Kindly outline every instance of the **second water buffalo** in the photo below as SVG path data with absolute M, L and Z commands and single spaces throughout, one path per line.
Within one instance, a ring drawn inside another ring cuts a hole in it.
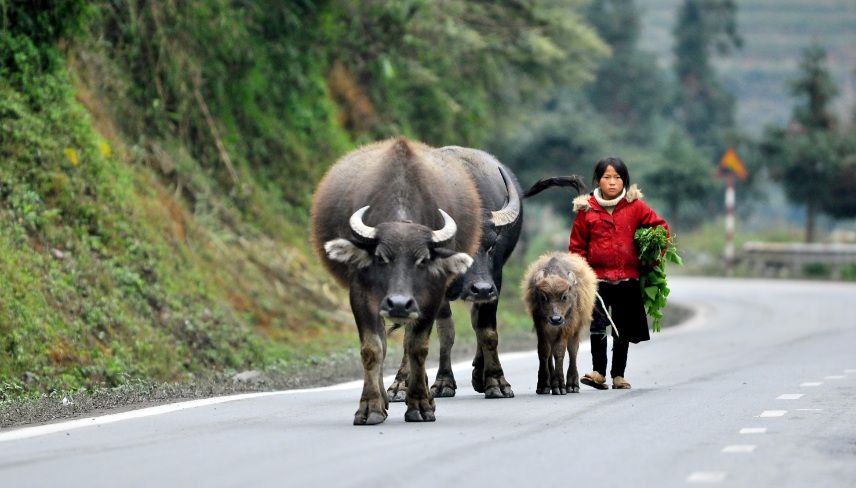
M 484 393 L 485 398 L 509 398 L 514 396 L 513 389 L 506 379 L 498 355 L 497 311 L 503 279 L 502 270 L 517 244 L 521 232 L 523 215 L 520 187 L 512 172 L 489 153 L 476 149 L 448 145 L 433 151 L 455 162 L 468 173 L 475 184 L 480 198 L 481 235 L 480 244 L 470 268 L 452 283 L 446 293 L 447 301 L 441 308 L 437 318 L 437 326 L 440 342 L 440 361 L 436 379 L 431 388 L 434 397 L 453 397 L 457 387 L 451 366 L 451 351 L 456 337 L 448 301 L 457 299 L 471 303 L 471 322 L 477 341 L 472 373 L 472 386 L 478 393 Z M 387 390 L 392 401 L 400 401 L 405 398 L 407 389 L 405 385 L 408 372 L 408 355 L 405 354 L 395 380 Z

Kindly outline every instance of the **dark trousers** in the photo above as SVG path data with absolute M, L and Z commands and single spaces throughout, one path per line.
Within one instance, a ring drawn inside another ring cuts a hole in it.
M 607 357 L 607 337 L 605 333 L 597 334 L 593 332 L 590 337 L 593 365 L 593 369 L 606 377 Z M 610 377 L 624 376 L 627 362 L 629 346 L 629 342 L 618 338 L 613 338 L 612 361 L 612 366 L 610 372 Z
M 612 364 L 609 377 L 624 376 L 628 357 L 629 343 L 648 339 L 648 330 L 641 299 L 638 281 L 632 280 L 615 284 L 601 282 L 598 286 L 600 294 L 611 311 L 619 330 L 619 337 L 612 330 Z M 596 299 L 595 307 L 590 328 L 590 335 L 593 369 L 606 377 L 607 359 L 607 332 L 610 322 L 599 300 Z

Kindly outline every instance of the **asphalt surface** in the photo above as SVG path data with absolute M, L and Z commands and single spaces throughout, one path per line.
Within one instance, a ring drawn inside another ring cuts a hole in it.
M 351 426 L 360 395 L 360 382 L 319 389 L 252 395 L 216 404 L 199 403 L 124 413 L 119 416 L 0 431 L 0 487 L 200 486 L 590 486 L 677 487 L 703 485 L 726 486 L 856 487 L 856 284 L 679 278 L 670 280 L 673 300 L 698 310 L 689 322 L 655 335 L 650 342 L 631 346 L 627 377 L 634 389 L 598 391 L 584 386 L 581 393 L 558 396 L 534 394 L 538 358 L 534 352 L 504 355 L 503 365 L 517 397 L 490 401 L 470 389 L 468 365 L 457 365 L 458 397 L 437 400 L 436 423 L 404 423 L 404 404 L 392 403 L 387 421 L 379 426 Z M 590 370 L 590 351 L 584 346 L 579 363 L 581 372 Z

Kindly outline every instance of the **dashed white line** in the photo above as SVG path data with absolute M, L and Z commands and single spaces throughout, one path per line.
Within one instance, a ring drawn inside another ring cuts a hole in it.
M 751 453 L 756 449 L 757 445 L 730 445 L 724 447 L 721 452 L 726 453 Z
M 779 400 L 797 400 L 804 396 L 803 394 L 783 394 L 779 396 L 776 398 Z
M 758 417 L 766 418 L 771 417 L 779 417 L 784 416 L 787 412 L 787 410 L 764 410 Z
M 845 369 L 844 372 L 848 374 L 856 373 L 856 369 Z
M 819 412 L 823 410 L 819 408 L 818 408 L 800 408 L 795 410 L 800 411 L 804 411 Z
M 842 379 L 846 377 L 843 375 L 828 375 L 830 376 L 825 376 L 824 379 Z
M 739 432 L 739 434 L 763 434 L 767 432 L 767 428 L 765 427 L 752 427 L 748 428 L 741 428 Z
M 725 478 L 727 474 L 726 472 L 693 472 L 688 476 L 686 481 L 692 483 L 718 483 L 722 482 Z
M 804 382 L 799 385 L 801 387 L 813 387 L 820 386 L 824 383 L 822 382 Z

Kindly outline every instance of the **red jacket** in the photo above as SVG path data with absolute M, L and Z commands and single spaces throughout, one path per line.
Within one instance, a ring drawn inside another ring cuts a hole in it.
M 635 185 L 632 185 L 610 214 L 597 201 L 593 195 L 585 195 L 574 199 L 574 211 L 577 212 L 570 235 L 569 250 L 584 257 L 601 280 L 616 281 L 630 278 L 635 279 L 640 278 L 638 258 L 633 239 L 635 231 L 641 227 L 663 226 L 669 231 L 666 221 L 657 215 L 642 199 L 642 194 Z

